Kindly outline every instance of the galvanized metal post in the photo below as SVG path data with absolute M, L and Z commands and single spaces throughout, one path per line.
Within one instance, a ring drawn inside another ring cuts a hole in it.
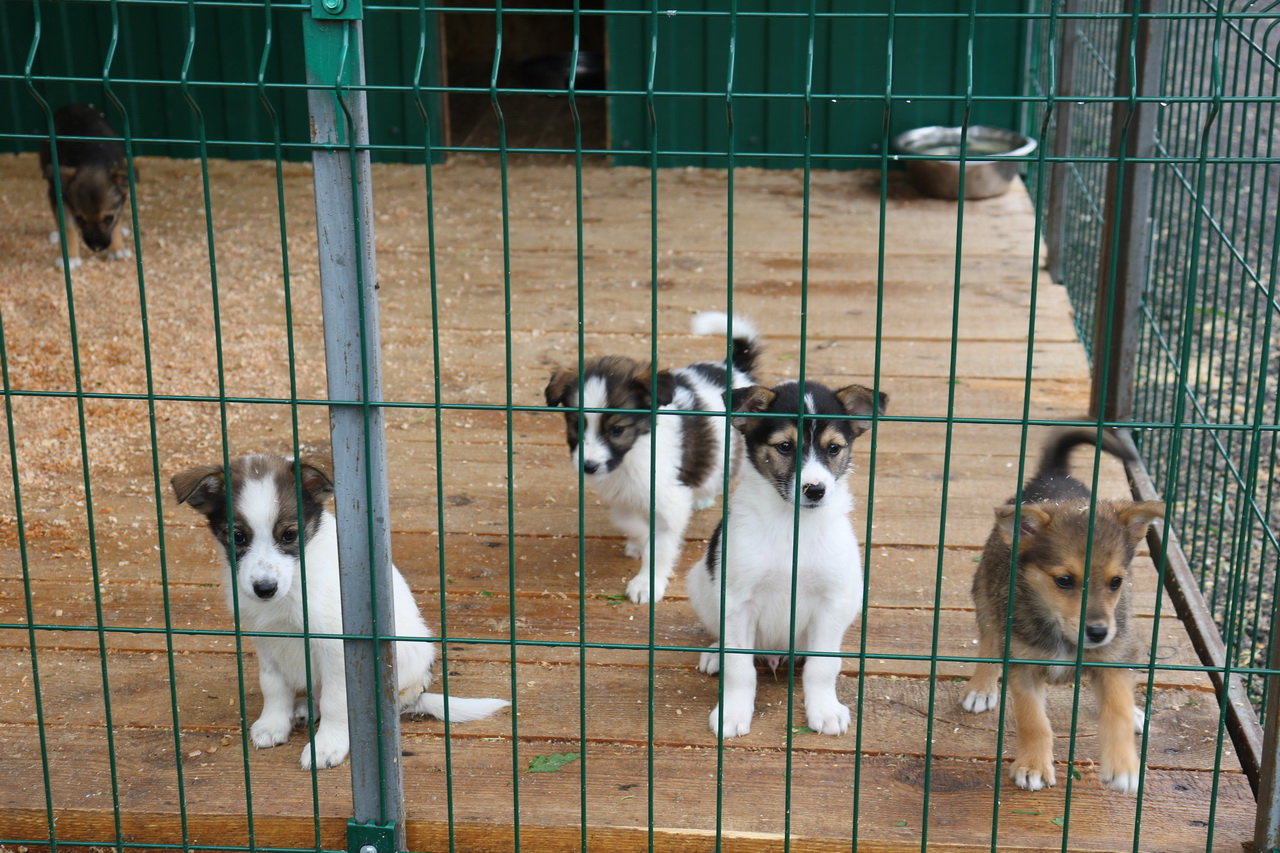
M 1050 154 L 1054 157 L 1065 157 L 1069 154 L 1072 129 L 1072 103 L 1070 96 L 1074 90 L 1075 61 L 1078 21 L 1072 18 L 1063 18 L 1061 22 L 1061 35 L 1058 40 L 1056 78 L 1053 85 L 1055 120 L 1055 130 Z M 1066 162 L 1053 162 L 1051 169 L 1048 195 L 1047 226 L 1045 235 L 1047 271 L 1054 282 L 1062 283 L 1062 256 L 1065 239 L 1069 168 Z M 1062 0 L 1062 15 L 1074 14 L 1078 5 L 1077 0 Z
M 1269 676 L 1263 730 L 1263 741 L 1259 764 L 1259 775 L 1256 796 L 1258 806 L 1256 814 L 1254 848 L 1259 853 L 1280 849 L 1280 782 L 1277 778 L 1277 771 L 1280 766 L 1280 676 Z M 1268 666 L 1272 670 L 1280 669 L 1280 643 L 1272 640 Z
M 382 853 L 405 850 L 399 708 L 391 641 L 372 639 L 395 634 L 392 590 L 384 419 L 382 400 L 379 326 L 370 165 L 366 96 L 359 88 L 365 83 L 359 0 L 313 0 L 311 16 L 303 15 L 312 142 L 318 144 L 313 159 L 329 398 L 336 402 L 330 414 L 340 558 L 344 633 L 371 637 L 345 641 L 345 656 L 353 809 L 348 840 L 351 849 Z
M 1118 160 L 1109 165 L 1104 223 L 1101 243 L 1097 308 L 1095 315 L 1091 412 L 1113 422 L 1131 419 L 1134 407 L 1136 361 L 1139 332 L 1139 311 L 1148 276 L 1151 225 L 1150 214 L 1154 168 L 1152 163 L 1134 163 L 1134 158 L 1150 158 L 1154 152 L 1158 105 L 1137 99 L 1155 99 L 1160 91 L 1163 50 L 1163 20 L 1149 16 L 1164 11 L 1164 0 L 1127 0 L 1117 49 L 1115 103 L 1112 114 L 1110 150 Z M 1132 14 L 1136 4 L 1140 16 L 1135 23 Z

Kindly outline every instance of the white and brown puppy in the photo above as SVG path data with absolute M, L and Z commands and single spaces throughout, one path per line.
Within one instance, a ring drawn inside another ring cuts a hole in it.
M 768 649 L 776 666 L 777 653 L 790 648 L 793 635 L 796 652 L 839 653 L 845 633 L 860 613 L 863 595 L 862 562 L 850 515 L 854 502 L 849 485 L 853 441 L 870 427 L 866 418 L 885 411 L 888 397 L 856 384 L 833 391 L 819 383 L 787 381 L 771 389 L 757 386 L 732 392 L 733 425 L 745 438 L 747 462 L 731 498 L 727 524 L 715 528 L 704 558 L 690 569 L 686 586 L 691 604 L 708 632 L 723 639 L 701 655 L 699 668 L 710 675 L 720 671 L 720 649 Z M 826 655 L 806 657 L 802 674 L 807 725 L 816 732 L 839 736 L 847 731 L 851 711 L 837 699 L 836 684 L 841 658 Z M 754 709 L 756 671 L 751 653 L 724 653 L 722 730 L 719 706 L 710 713 L 710 728 L 729 738 L 749 733 Z M 721 589 L 724 597 L 723 636 L 721 632 Z M 796 592 L 792 625 L 792 585 Z
M 1007 676 L 1010 701 L 1017 723 L 1017 753 L 1010 771 L 1017 786 L 1034 791 L 1055 784 L 1052 731 L 1046 712 L 1047 684 L 1074 680 L 1077 654 L 1083 662 L 1139 664 L 1142 654 L 1132 615 L 1130 566 L 1150 524 L 1165 514 L 1162 502 L 1094 500 L 1088 488 L 1069 474 L 1069 455 L 1074 446 L 1095 444 L 1097 433 L 1089 428 L 1060 432 L 1046 445 L 1038 472 L 1024 485 L 1020 509 L 1011 501 L 995 509 L 996 522 L 986 544 L 972 586 L 982 657 L 1000 658 L 1004 653 L 1007 621 L 1011 625 L 1010 654 L 1014 658 L 1063 661 L 1062 667 L 1010 663 Z M 1099 701 L 1100 779 L 1109 787 L 1128 794 L 1137 794 L 1141 768 L 1132 733 L 1143 730 L 1144 714 L 1134 705 L 1134 673 L 1122 667 L 1091 667 L 1085 670 Z M 964 709 L 976 713 L 999 707 L 1000 664 L 979 663 L 962 702 Z M 1132 456 L 1114 436 L 1103 433 L 1101 449 L 1125 460 Z M 1016 560 L 1011 550 L 1016 529 L 1019 539 Z M 1010 607 L 1011 570 L 1014 598 Z
M 679 369 L 658 371 L 655 381 L 651 365 L 620 356 L 597 357 L 586 362 L 582 378 L 574 371 L 556 371 L 544 391 L 548 406 L 565 406 L 566 434 L 573 465 L 609 505 L 613 523 L 626 537 L 626 554 L 641 559 L 641 568 L 627 585 L 628 599 L 641 604 L 662 599 L 682 549 L 684 533 L 693 510 L 711 506 L 724 487 L 724 422 L 717 417 L 670 414 L 680 412 L 723 412 L 726 389 L 750 386 L 760 349 L 756 332 L 749 320 L 733 318 L 732 375 L 725 362 L 699 362 Z M 698 335 L 727 334 L 728 316 L 719 312 L 701 312 L 692 318 L 692 330 Z M 740 443 L 730 435 L 731 476 L 741 455 Z M 652 557 L 650 538 L 650 488 L 654 494 Z M 661 412 L 654 424 L 650 412 L 655 408 Z
M 301 554 L 305 551 L 307 631 L 317 634 L 343 634 L 336 521 L 324 504 L 334 491 L 326 459 L 311 458 L 300 460 L 302 506 L 298 505 L 294 460 L 276 455 L 250 455 L 233 460 L 228 470 L 219 465 L 194 468 L 175 475 L 170 481 L 177 499 L 203 514 L 222 552 L 226 573 L 224 584 L 230 608 L 238 608 L 243 631 L 299 634 L 304 630 Z M 254 637 L 264 709 L 249 731 L 256 747 L 267 748 L 286 743 L 293 728 L 307 721 L 307 701 L 297 697 L 307 689 L 306 649 L 302 637 Z M 311 682 L 320 716 L 315 738 L 314 764 L 323 769 L 341 764 L 349 750 L 343 645 L 340 639 L 310 639 Z M 436 645 L 414 640 L 394 644 L 401 712 L 444 718 L 446 697 L 429 692 Z M 395 630 L 399 637 L 427 637 L 431 635 L 401 573 L 392 569 Z M 447 698 L 450 721 L 463 722 L 484 718 L 510 704 L 503 700 Z M 308 769 L 314 763 L 311 744 L 302 751 L 301 765 Z M 232 578 L 231 555 L 236 559 Z M 231 494 L 229 517 L 227 489 Z

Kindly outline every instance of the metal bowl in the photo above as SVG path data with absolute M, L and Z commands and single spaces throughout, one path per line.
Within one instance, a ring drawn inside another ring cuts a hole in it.
M 971 126 L 968 130 L 963 166 L 965 199 L 979 199 L 997 196 L 1007 191 L 1021 164 L 1016 158 L 1024 158 L 1036 150 L 1036 140 L 1008 130 L 985 126 Z M 960 198 L 961 152 L 962 127 L 931 126 L 913 129 L 894 137 L 892 145 L 895 154 L 951 156 L 958 159 L 907 160 L 906 166 L 913 183 L 920 192 L 936 197 L 954 199 Z

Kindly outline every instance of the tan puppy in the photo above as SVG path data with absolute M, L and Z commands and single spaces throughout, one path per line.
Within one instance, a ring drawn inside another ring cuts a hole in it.
M 1057 434 L 1046 447 L 1038 473 L 1024 486 L 1011 622 L 1010 657 L 1075 663 L 1078 642 L 1082 661 L 1139 664 L 1140 644 L 1132 626 L 1129 566 L 1150 522 L 1165 515 L 1164 503 L 1097 500 L 1090 529 L 1090 490 L 1068 474 L 1068 458 L 1073 447 L 1096 442 L 1093 430 L 1075 430 Z M 1008 688 L 1016 722 L 1018 748 L 1011 772 L 1016 785 L 1033 791 L 1055 784 L 1051 727 L 1046 712 L 1046 685 L 1072 680 L 1075 666 L 1009 665 Z M 1141 767 L 1132 734 L 1142 728 L 1143 716 L 1134 704 L 1132 672 L 1120 667 L 1090 667 L 1085 670 L 1099 701 L 1100 777 L 1105 784 L 1124 793 L 1137 794 Z M 972 587 L 978 626 L 981 657 L 1003 657 L 1009 606 L 1011 547 L 1019 512 L 1012 502 L 996 508 L 996 523 L 988 539 Z M 979 663 L 961 705 L 975 714 L 998 707 L 999 664 Z M 1113 436 L 1103 435 L 1103 450 L 1125 459 L 1130 456 Z M 1081 608 L 1087 572 L 1087 596 Z

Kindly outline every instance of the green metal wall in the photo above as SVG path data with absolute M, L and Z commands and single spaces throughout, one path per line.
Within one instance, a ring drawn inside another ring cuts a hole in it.
M 304 6 L 262 3 L 209 5 L 60 2 L 0 2 L 0 151 L 33 150 L 48 133 L 46 113 L 28 88 L 26 72 L 38 78 L 34 90 L 54 108 L 70 100 L 96 103 L 123 134 L 126 124 L 111 96 L 125 109 L 135 153 L 179 157 L 198 157 L 202 119 L 210 156 L 249 159 L 272 158 L 275 119 L 262 100 L 264 96 L 277 115 L 286 159 L 310 158 L 301 17 Z M 420 85 L 439 86 L 439 50 L 434 17 L 420 12 L 417 3 L 403 8 L 381 8 L 365 20 L 366 72 L 370 87 L 371 136 L 375 160 L 422 162 L 426 143 L 425 126 L 412 87 L 422 53 Z M 442 143 L 440 94 L 423 92 L 434 147 Z M 378 91 L 378 87 L 401 87 L 401 91 Z
M 647 92 L 653 46 L 653 121 L 658 149 L 683 153 L 658 157 L 659 166 L 725 166 L 727 157 L 706 153 L 727 151 L 730 143 L 727 101 L 731 41 L 736 45 L 731 103 L 736 164 L 798 169 L 805 151 L 804 111 L 811 22 L 807 4 L 774 0 L 681 0 L 664 4 L 659 12 L 642 0 L 609 0 L 609 32 L 612 149 L 647 153 L 654 145 Z M 965 114 L 970 40 L 973 44 L 971 122 L 1016 128 L 1024 51 L 1024 20 L 1004 16 L 1021 11 L 1016 0 L 990 0 L 976 4 L 961 0 L 815 0 L 813 20 L 812 165 L 817 168 L 879 167 L 887 108 L 890 135 L 920 125 L 961 123 Z M 648 163 L 648 157 L 619 155 L 615 162 L 633 165 Z M 893 98 L 887 101 L 889 66 L 885 47 L 891 47 Z
M 797 169 L 805 153 L 805 97 L 811 25 L 813 29 L 811 135 L 814 168 L 878 167 L 887 116 L 889 134 L 923 124 L 960 124 L 969 105 L 971 122 L 1017 127 L 1024 37 L 1017 0 L 992 0 L 975 5 L 961 0 L 817 0 L 813 12 L 782 0 L 676 0 L 657 8 L 644 0 L 607 0 L 610 147 L 619 165 L 646 164 L 653 144 L 665 152 L 657 164 L 724 167 L 730 144 L 730 102 L 736 164 Z M 197 157 L 202 118 L 211 157 L 270 158 L 274 122 L 261 97 L 277 112 L 287 159 L 309 157 L 299 5 L 149 5 L 72 2 L 0 3 L 0 150 L 32 150 L 47 133 L 45 114 L 26 86 L 27 59 L 38 91 L 53 107 L 72 99 L 99 104 L 122 131 L 124 122 L 110 95 L 126 110 L 136 153 Z M 412 82 L 420 81 L 433 149 L 443 143 L 437 14 L 415 4 L 377 6 L 365 15 L 372 143 L 376 160 L 421 162 L 427 141 Z M 731 99 L 727 94 L 731 43 L 736 46 Z M 892 98 L 886 100 L 889 70 L 885 46 L 892 46 Z M 966 100 L 972 43 L 972 98 Z M 649 77 L 653 71 L 651 126 Z

